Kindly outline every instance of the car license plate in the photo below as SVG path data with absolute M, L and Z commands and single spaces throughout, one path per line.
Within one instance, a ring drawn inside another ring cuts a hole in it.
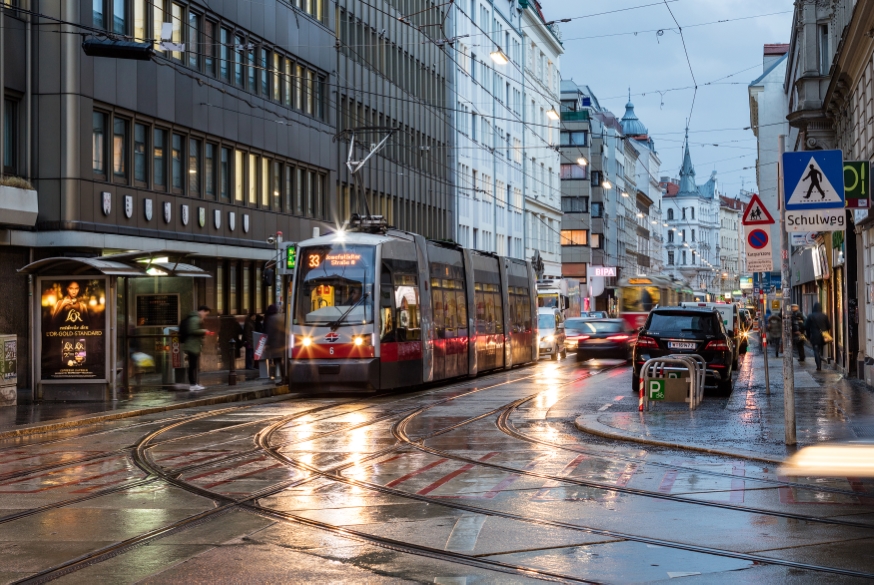
M 697 345 L 693 342 L 668 342 L 668 348 L 673 349 L 695 349 Z
M 591 342 L 589 343 L 596 344 L 605 344 L 610 342 L 606 339 L 593 339 L 589 341 Z

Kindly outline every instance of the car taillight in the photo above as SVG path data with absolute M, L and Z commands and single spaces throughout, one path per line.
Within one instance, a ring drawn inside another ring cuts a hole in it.
M 624 340 L 622 341 L 629 339 L 630 336 L 626 335 L 613 335 L 615 336 L 610 336 L 606 339 L 611 340 Z
M 705 347 L 705 351 L 711 350 L 712 351 L 728 351 L 729 349 L 727 343 L 723 340 L 715 340 L 707 343 Z
M 638 348 L 651 348 L 658 349 L 658 344 L 654 338 L 643 336 L 639 336 L 637 343 Z

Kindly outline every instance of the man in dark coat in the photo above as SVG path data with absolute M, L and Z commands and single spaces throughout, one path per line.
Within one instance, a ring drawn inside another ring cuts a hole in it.
M 791 321 L 792 325 L 792 342 L 798 353 L 799 362 L 803 363 L 805 360 L 805 339 L 804 335 L 805 325 L 805 319 L 797 304 L 793 304 L 792 307 Z
M 828 316 L 822 312 L 820 303 L 815 303 L 813 307 L 812 313 L 808 315 L 805 325 L 808 337 L 813 348 L 817 371 L 821 371 L 823 347 L 826 345 L 823 333 L 830 333 L 831 329 L 831 324 Z
M 286 348 L 286 341 L 284 315 L 279 312 L 276 305 L 272 304 L 267 309 L 264 326 L 267 337 L 267 345 L 264 358 L 269 359 L 272 366 L 271 373 L 275 372 L 278 365 L 280 376 L 277 380 L 277 382 L 284 378 L 285 374 L 284 369 L 284 359 Z

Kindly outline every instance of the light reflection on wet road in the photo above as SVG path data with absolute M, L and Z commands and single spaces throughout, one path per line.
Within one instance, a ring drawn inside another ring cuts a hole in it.
M 201 409 L 113 422 L 86 430 L 0 444 L 0 582 L 40 581 L 133 583 L 350 582 L 507 583 L 538 581 L 636 583 L 681 577 L 698 582 L 863 582 L 874 576 L 870 547 L 874 534 L 874 485 L 859 480 L 783 482 L 766 463 L 602 441 L 574 429 L 574 417 L 630 401 L 627 366 L 599 362 L 582 365 L 569 361 L 550 362 L 418 392 L 380 396 L 297 398 Z

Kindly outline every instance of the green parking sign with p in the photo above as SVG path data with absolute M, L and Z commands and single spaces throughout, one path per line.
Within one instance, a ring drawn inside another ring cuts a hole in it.
M 648 394 L 650 400 L 665 400 L 665 379 L 650 379 L 648 382 Z

